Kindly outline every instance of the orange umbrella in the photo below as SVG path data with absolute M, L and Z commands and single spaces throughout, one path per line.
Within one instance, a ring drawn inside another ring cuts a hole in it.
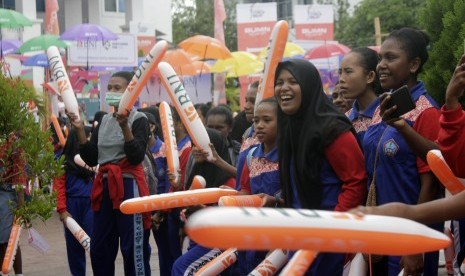
M 193 63 L 194 56 L 193 56 L 187 52 L 182 49 L 174 49 L 176 50 L 171 50 L 166 53 L 162 60 L 168 63 L 172 66 L 176 73 L 176 74 L 180 76 L 185 75 L 195 75 L 196 73 Z
M 186 51 L 203 59 L 225 59 L 231 57 L 231 54 L 227 47 L 223 45 L 220 41 L 214 38 L 207 36 L 201 35 L 197 35 L 186 39 L 179 43 L 179 47 L 180 47 Z
M 211 73 L 211 70 L 212 66 L 205 62 L 201 61 L 194 61 L 193 64 L 194 69 L 196 70 L 196 74 L 207 73 Z

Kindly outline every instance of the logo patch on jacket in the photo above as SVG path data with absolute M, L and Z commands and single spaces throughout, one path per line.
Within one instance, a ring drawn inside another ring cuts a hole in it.
M 398 144 L 393 140 L 395 139 L 390 139 L 384 143 L 383 148 L 384 154 L 388 156 L 394 156 L 397 152 L 399 148 Z

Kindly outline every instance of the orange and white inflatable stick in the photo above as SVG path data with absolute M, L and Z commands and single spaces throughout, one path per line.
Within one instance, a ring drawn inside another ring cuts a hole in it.
M 65 224 L 68 229 L 73 235 L 85 250 L 88 251 L 90 250 L 90 244 L 91 240 L 89 236 L 87 234 L 72 217 L 67 217 L 65 221 Z
M 220 274 L 225 270 L 236 262 L 238 253 L 237 254 L 237 249 L 233 248 L 229 248 L 231 249 L 226 250 L 221 254 L 209 262 L 205 265 L 199 270 L 195 273 L 195 276 L 215 276 Z
M 364 258 L 362 253 L 357 253 L 351 261 L 349 270 L 348 275 L 348 276 L 352 276 L 367 275 L 368 269 L 368 265 Z
M 236 196 L 225 196 L 221 197 L 218 201 L 218 205 L 221 206 L 232 206 L 251 207 L 261 207 L 263 204 L 263 199 L 256 195 L 238 195 Z
M 269 276 L 273 275 L 286 263 L 288 259 L 287 258 L 288 250 L 276 249 L 267 256 L 255 269 L 248 274 L 250 276 L 262 276 L 264 275 Z
M 427 162 L 429 166 L 435 175 L 449 192 L 453 195 L 465 190 L 465 179 L 461 179 L 456 177 L 444 159 L 441 152 L 438 150 L 430 150 L 427 154 Z
M 162 101 L 159 107 L 159 111 L 162 129 L 166 151 L 166 155 L 168 171 L 174 174 L 175 178 L 172 184 L 176 184 L 178 181 L 179 175 L 178 171 L 180 166 L 177 146 L 176 135 L 174 129 L 174 123 L 171 112 L 170 106 L 166 102 Z
M 206 208 L 195 213 L 189 218 L 185 228 L 187 233 L 191 239 L 205 247 L 224 249 L 234 247 L 240 250 L 268 250 L 278 248 L 285 248 L 291 250 L 307 249 L 322 252 L 359 252 L 386 255 L 411 255 L 423 252 L 435 251 L 446 247 L 450 244 L 450 240 L 447 236 L 424 225 L 407 219 L 384 216 L 368 215 L 361 217 L 349 213 L 301 209 L 278 208 L 222 207 Z
M 318 253 L 314 251 L 306 250 L 298 250 L 293 256 L 291 259 L 283 269 L 280 274 L 282 276 L 298 276 L 305 275 L 306 272 L 313 262 L 316 257 Z
M 52 46 L 47 49 L 47 53 L 50 71 L 52 76 L 58 87 L 61 96 L 66 108 L 68 111 L 77 115 L 77 121 L 80 117 L 78 104 L 68 76 L 60 54 L 58 49 L 56 46 Z
M 55 131 L 59 140 L 60 145 L 63 147 L 65 146 L 66 142 L 66 140 L 63 134 L 63 132 L 58 121 L 56 116 L 52 114 L 51 116 L 51 120 Z
M 189 190 L 193 190 L 202 189 L 206 187 L 206 181 L 204 177 L 200 175 L 195 175 L 193 179 L 190 187 Z
M 76 154 L 74 157 L 74 161 L 77 165 L 86 169 L 90 171 L 96 172 L 98 171 L 99 165 L 92 167 L 91 167 L 85 163 L 85 161 L 81 158 L 80 154 Z
M 10 272 L 13 266 L 13 265 L 17 250 L 22 227 L 14 221 L 13 223 L 5 254 L 2 265 L 2 273 L 6 275 Z
M 134 75 L 131 81 L 124 92 L 118 107 L 118 114 L 126 114 L 127 110 L 131 110 L 140 94 L 142 90 L 145 86 L 148 81 L 157 68 L 158 63 L 159 63 L 165 54 L 168 48 L 168 44 L 165 40 L 161 40 L 154 45 L 137 70 Z
M 168 92 L 169 96 L 179 115 L 193 143 L 199 148 L 207 152 L 208 152 L 208 159 L 211 160 L 212 154 L 209 144 L 210 140 L 206 130 L 200 118 L 183 85 L 171 65 L 165 62 L 160 62 L 158 66 L 161 81 Z
M 237 191 L 232 189 L 210 188 L 201 189 L 184 191 L 154 195 L 129 199 L 126 200 L 121 203 L 120 208 L 121 212 L 125 214 L 130 214 L 147 212 L 151 211 L 168 209 L 203 204 L 217 203 L 219 198 L 226 195 L 234 195 L 238 193 Z
M 260 81 L 256 97 L 255 108 L 259 104 L 261 100 L 274 96 L 274 83 L 275 73 L 278 63 L 282 60 L 287 40 L 289 30 L 287 21 L 281 20 L 274 25 L 269 41 L 263 75 Z

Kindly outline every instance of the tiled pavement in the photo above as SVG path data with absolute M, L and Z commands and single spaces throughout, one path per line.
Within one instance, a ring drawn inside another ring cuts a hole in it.
M 22 252 L 23 262 L 23 274 L 26 276 L 49 276 L 61 275 L 65 276 L 72 275 L 69 271 L 66 252 L 63 225 L 60 221 L 58 215 L 55 213 L 52 218 L 48 220 L 45 224 L 40 221 L 35 221 L 34 228 L 43 236 L 50 246 L 49 250 L 44 256 L 35 249 L 28 245 L 27 236 L 27 231 L 23 231 L 21 234 L 20 244 Z M 152 235 L 150 236 L 150 244 L 152 249 L 150 261 L 152 275 L 159 275 L 158 257 L 158 253 L 156 245 Z M 115 267 L 115 275 L 124 275 L 123 264 L 123 260 L 120 252 L 117 257 Z M 87 271 L 86 275 L 92 275 L 92 272 L 89 255 L 87 255 Z

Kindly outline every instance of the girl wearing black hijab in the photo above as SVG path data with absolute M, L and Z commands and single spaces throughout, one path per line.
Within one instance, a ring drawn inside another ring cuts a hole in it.
M 292 59 L 278 64 L 275 76 L 275 96 L 278 102 L 278 148 L 280 176 L 284 206 L 288 207 L 297 208 L 346 211 L 365 202 L 367 181 L 363 154 L 357 142 L 354 129 L 346 116 L 339 112 L 324 93 L 320 76 L 318 70 L 309 61 Z M 344 254 L 320 254 L 308 270 L 307 275 L 342 275 L 343 270 Z

